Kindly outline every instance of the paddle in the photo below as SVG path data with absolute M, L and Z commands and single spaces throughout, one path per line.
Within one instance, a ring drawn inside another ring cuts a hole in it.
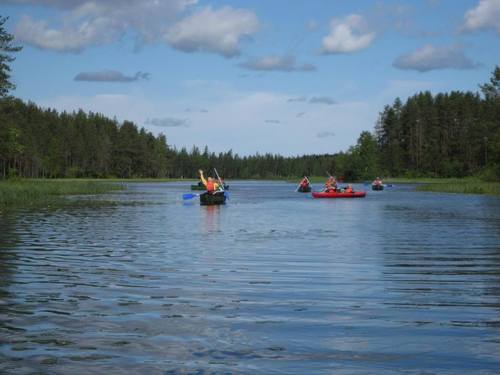
M 227 193 L 224 188 L 224 184 L 223 184 L 221 179 L 215 167 L 214 166 L 214 170 L 218 179 L 219 183 L 219 187 L 224 193 L 225 198 L 227 199 L 229 198 Z
M 188 200 L 193 198 L 196 197 L 197 197 L 201 194 L 186 193 L 188 194 L 183 194 L 183 200 Z

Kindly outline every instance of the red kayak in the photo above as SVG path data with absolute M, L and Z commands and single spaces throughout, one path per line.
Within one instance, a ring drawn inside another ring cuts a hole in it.
M 315 198 L 360 198 L 365 197 L 366 193 L 366 192 L 362 191 L 358 191 L 356 192 L 349 193 L 343 192 L 313 192 L 312 195 Z

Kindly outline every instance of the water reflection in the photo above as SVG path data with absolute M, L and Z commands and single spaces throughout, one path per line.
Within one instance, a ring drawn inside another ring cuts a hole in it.
M 312 200 L 308 195 L 295 193 L 293 183 L 231 183 L 231 201 L 225 206 L 200 207 L 198 201 L 185 205 L 182 199 L 184 184 L 132 184 L 126 194 L 115 194 L 114 200 L 148 202 L 97 208 L 80 206 L 44 212 L 26 212 L 12 220 L 0 215 L 0 264 L 1 322 L 0 373 L 159 373 L 369 373 L 373 374 L 426 373 L 494 373 L 500 366 L 499 350 L 500 236 L 500 200 L 496 198 L 470 197 L 415 192 L 406 188 L 369 194 L 364 200 Z

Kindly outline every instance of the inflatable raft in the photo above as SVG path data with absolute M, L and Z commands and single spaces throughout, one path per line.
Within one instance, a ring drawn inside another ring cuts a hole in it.
M 350 193 L 342 192 L 313 192 L 312 195 L 315 198 L 361 198 L 366 196 L 366 192 L 362 191 L 359 191 Z

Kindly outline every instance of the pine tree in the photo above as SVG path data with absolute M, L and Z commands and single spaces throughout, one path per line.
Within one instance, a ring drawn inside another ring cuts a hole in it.
M 10 80 L 10 74 L 11 70 L 9 65 L 15 58 L 10 54 L 21 51 L 22 47 L 13 45 L 14 36 L 7 32 L 4 26 L 8 18 L 0 16 L 0 98 L 6 96 L 9 91 L 15 88 L 15 86 Z

